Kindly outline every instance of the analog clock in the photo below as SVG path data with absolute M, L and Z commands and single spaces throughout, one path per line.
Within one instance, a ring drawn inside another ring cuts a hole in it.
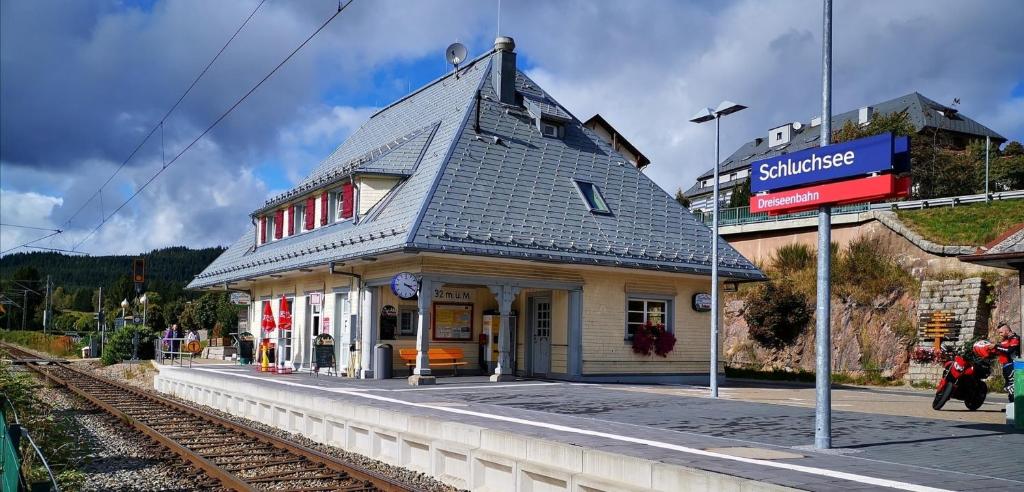
M 419 288 L 419 283 L 417 279 L 413 274 L 406 272 L 402 272 L 395 275 L 391 282 L 391 288 L 394 294 L 403 299 L 411 299 L 417 296 Z

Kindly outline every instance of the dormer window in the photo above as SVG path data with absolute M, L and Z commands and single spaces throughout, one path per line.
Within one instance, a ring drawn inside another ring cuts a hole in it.
M 564 134 L 564 130 L 562 125 L 543 120 L 540 123 L 540 128 L 543 136 L 550 138 L 561 138 Z
M 590 212 L 601 214 L 611 214 L 610 210 L 607 204 L 603 198 L 597 185 L 589 182 L 574 180 L 574 183 L 581 197 Z
M 335 190 L 329 193 L 329 199 L 330 207 L 329 214 L 332 222 L 344 220 L 343 214 L 344 204 L 344 195 L 342 190 Z
M 306 215 L 307 211 L 305 206 L 301 204 L 296 204 L 294 207 L 294 216 L 292 217 L 295 231 L 304 232 L 308 230 L 306 227 Z

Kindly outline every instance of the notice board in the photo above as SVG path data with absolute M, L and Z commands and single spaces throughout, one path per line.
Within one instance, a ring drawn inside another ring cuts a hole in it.
M 467 303 L 434 303 L 432 320 L 433 326 L 433 340 L 469 341 L 473 339 L 473 304 Z

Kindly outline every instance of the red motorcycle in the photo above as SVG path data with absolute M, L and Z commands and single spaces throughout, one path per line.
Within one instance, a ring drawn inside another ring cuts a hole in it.
M 984 380 L 991 375 L 991 366 L 988 360 L 994 353 L 995 345 L 986 340 L 981 340 L 973 344 L 972 351 L 979 358 L 975 363 L 967 357 L 958 353 L 950 347 L 943 347 L 943 355 L 946 360 L 942 379 L 938 383 L 932 405 L 933 410 L 940 410 L 951 398 L 964 401 L 966 408 L 972 411 L 976 410 L 982 406 L 987 395 L 988 387 Z

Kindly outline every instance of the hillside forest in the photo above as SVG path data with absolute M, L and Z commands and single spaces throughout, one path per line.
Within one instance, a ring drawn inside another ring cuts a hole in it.
M 219 323 L 222 328 L 233 329 L 237 324 L 237 309 L 229 303 L 227 293 L 196 293 L 184 289 L 190 280 L 223 252 L 222 248 L 191 249 L 184 247 L 170 247 L 139 255 L 147 261 L 143 288 L 147 301 L 145 308 L 139 301 L 140 296 L 132 280 L 132 256 L 79 256 L 50 252 L 17 253 L 0 257 L 0 298 L 3 302 L 0 314 L 0 328 L 11 329 L 42 330 L 46 305 L 49 301 L 52 314 L 48 329 L 55 332 L 77 332 L 94 331 L 98 328 L 96 313 L 101 310 L 108 329 L 121 316 L 121 300 L 128 300 L 130 305 L 126 314 L 142 316 L 145 309 L 147 325 L 155 330 L 161 330 L 175 322 L 187 328 L 212 329 Z M 47 276 L 50 280 L 50 299 L 47 301 Z M 102 286 L 102 300 L 98 296 Z

